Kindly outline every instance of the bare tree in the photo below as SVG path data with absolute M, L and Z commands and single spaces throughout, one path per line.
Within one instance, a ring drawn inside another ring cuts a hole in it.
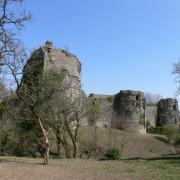
M 180 84 L 179 86 L 180 80 L 180 59 L 177 63 L 173 63 L 173 69 L 172 73 L 176 75 L 176 81 L 178 85 L 177 89 L 177 93 L 179 96 L 180 90 Z
M 44 91 L 44 87 L 46 86 L 46 78 L 43 78 L 43 74 L 42 61 L 36 62 L 32 62 L 31 66 L 30 67 L 28 63 L 24 66 L 25 55 L 24 50 L 20 45 L 14 52 L 14 56 L 10 57 L 13 58 L 13 59 L 6 62 L 5 65 L 7 68 L 8 73 L 13 77 L 17 87 L 16 91 L 16 95 L 26 108 L 28 108 L 32 115 L 35 119 L 41 129 L 44 140 L 43 145 L 44 143 L 44 164 L 48 164 L 49 148 L 49 143 L 48 134 L 44 126 L 45 126 L 45 122 L 41 119 L 41 116 L 39 111 L 39 107 L 42 103 L 46 103 L 50 98 L 53 93 L 53 90 L 50 86 L 48 91 Z M 39 56 L 41 56 L 43 52 L 39 51 Z M 22 74 L 23 74 L 23 78 L 21 79 Z
M 100 109 L 101 103 L 100 105 L 100 100 L 94 97 L 91 97 L 91 99 L 89 103 L 88 116 L 88 118 L 89 124 L 93 126 L 94 130 L 94 144 L 93 144 L 95 152 L 97 149 L 97 123 L 100 118 Z
M 18 33 L 24 28 L 25 22 L 30 20 L 31 18 L 31 14 L 25 10 L 22 10 L 21 6 L 24 0 L 0 0 L 0 64 L 1 66 L 4 65 L 4 64 L 10 56 L 14 56 L 14 49 L 21 44 L 20 38 L 19 40 L 18 38 Z
M 159 94 L 154 94 L 147 92 L 146 91 L 145 96 L 146 104 L 157 104 L 160 99 L 162 99 L 162 96 Z
M 48 112 L 46 113 L 44 118 L 49 118 L 49 126 L 53 132 L 56 136 L 57 140 L 57 149 L 58 155 L 60 158 L 61 154 L 61 149 L 60 147 L 62 146 L 65 152 L 67 158 L 76 158 L 78 154 L 78 135 L 81 122 L 85 117 L 86 116 L 87 100 L 85 94 L 80 92 L 77 94 L 69 93 L 67 92 L 73 91 L 73 87 L 72 83 L 71 78 L 67 80 L 67 75 L 65 71 L 63 75 L 63 76 L 60 74 L 56 74 L 56 79 L 53 80 L 53 83 L 51 86 L 54 90 L 54 93 L 51 99 L 48 103 L 49 104 L 43 104 L 44 108 L 53 110 L 50 112 L 52 113 Z M 71 152 L 71 146 L 72 144 L 73 149 Z M 51 73 L 49 77 L 53 74 L 55 75 L 55 73 Z M 63 82 L 61 78 L 61 77 L 64 77 Z M 49 82 L 51 83 L 52 81 L 47 81 L 47 83 Z

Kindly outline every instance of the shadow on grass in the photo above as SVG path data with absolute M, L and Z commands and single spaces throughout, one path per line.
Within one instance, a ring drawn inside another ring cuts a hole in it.
M 167 139 L 167 138 L 159 136 L 154 136 L 154 138 L 166 144 L 170 144 L 168 140 Z
M 138 160 L 136 161 L 141 160 L 150 161 L 165 160 L 176 161 L 177 164 L 177 162 L 180 163 L 180 154 L 179 153 L 177 154 L 169 154 L 158 157 L 146 158 L 138 157 L 132 158 L 122 159 L 122 161 L 123 161 Z
M 36 162 L 31 162 L 25 161 L 21 160 L 23 161 L 17 159 L 9 158 L 1 158 L 0 161 L 0 163 L 14 163 L 27 164 L 33 164 L 40 165 L 44 165 L 44 163 Z

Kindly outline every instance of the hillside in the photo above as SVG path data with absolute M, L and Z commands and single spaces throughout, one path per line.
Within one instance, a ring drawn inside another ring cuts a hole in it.
M 100 148 L 105 149 L 107 149 L 109 145 L 109 139 L 110 141 L 111 147 L 117 147 L 121 150 L 122 148 L 122 157 L 123 159 L 140 157 L 142 158 L 157 157 L 169 154 L 173 154 L 179 151 L 179 148 L 172 145 L 167 142 L 166 137 L 159 135 L 147 134 L 133 133 L 112 129 L 111 136 L 110 140 L 109 137 L 109 130 L 105 128 L 98 128 L 97 133 L 97 144 Z M 81 129 L 80 134 L 80 140 L 81 144 L 88 144 L 88 142 L 92 142 L 94 137 L 93 130 L 94 129 L 89 127 L 85 127 Z M 122 147 L 122 142 L 123 144 L 123 150 Z

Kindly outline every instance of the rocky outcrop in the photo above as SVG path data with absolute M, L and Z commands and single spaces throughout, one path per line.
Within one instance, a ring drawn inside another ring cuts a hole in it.
M 114 108 L 114 112 L 112 124 L 113 127 L 118 128 L 124 130 L 136 132 L 140 132 L 144 133 L 146 131 L 145 124 L 145 102 L 144 93 L 139 91 L 124 90 L 126 91 L 121 91 L 115 96 L 113 110 Z
M 166 99 L 162 99 L 158 102 L 157 119 L 156 126 L 160 126 L 173 125 L 178 126 L 179 124 L 179 116 L 178 103 L 176 99 L 168 98 Z

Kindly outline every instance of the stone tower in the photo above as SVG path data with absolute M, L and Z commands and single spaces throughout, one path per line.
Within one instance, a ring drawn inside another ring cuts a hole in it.
M 54 47 L 52 42 L 50 41 L 46 41 L 45 45 L 34 51 L 31 56 L 28 60 L 26 66 L 25 64 L 24 72 L 22 80 L 22 83 L 28 83 L 28 79 L 32 79 L 30 80 L 35 82 L 31 84 L 33 85 L 37 83 L 43 78 L 44 73 L 48 72 L 49 71 L 58 71 L 56 72 L 65 71 L 66 75 L 65 82 L 70 84 L 70 87 L 68 91 L 68 95 L 73 96 L 75 97 L 81 93 L 81 64 L 77 57 L 69 52 L 65 50 L 57 48 Z
M 144 93 L 139 91 L 138 91 L 125 90 L 121 91 L 115 96 L 113 110 L 114 108 L 114 117 L 112 121 L 112 126 L 120 128 L 120 129 L 135 132 L 140 132 L 144 133 L 146 132 L 145 123 L 146 123 L 145 116 L 145 102 Z
M 176 99 L 170 98 L 166 98 L 168 99 L 162 99 L 158 102 L 157 119 L 156 126 L 160 126 L 173 125 L 178 126 L 179 124 L 179 118 L 178 103 Z

